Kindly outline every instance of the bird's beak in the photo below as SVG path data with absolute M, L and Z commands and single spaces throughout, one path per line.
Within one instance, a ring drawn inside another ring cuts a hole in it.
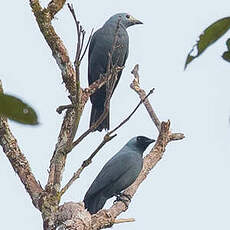
M 146 141 L 147 144 L 150 144 L 156 141 L 153 139 L 149 139 L 147 140 Z
M 131 16 L 130 16 L 129 20 L 131 21 L 133 25 L 136 24 L 142 24 L 144 23 L 140 21 Z

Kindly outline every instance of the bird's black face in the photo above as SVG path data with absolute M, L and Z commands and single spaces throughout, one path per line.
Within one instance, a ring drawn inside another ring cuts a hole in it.
M 144 136 L 139 136 L 136 138 L 137 144 L 137 146 L 145 150 L 148 146 L 150 144 L 156 141 L 153 139 L 148 138 Z

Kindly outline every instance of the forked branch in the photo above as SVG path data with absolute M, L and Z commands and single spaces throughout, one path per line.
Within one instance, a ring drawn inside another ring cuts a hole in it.
M 157 163 L 162 157 L 168 143 L 172 140 L 180 140 L 184 138 L 184 134 L 180 133 L 172 134 L 170 130 L 170 121 L 166 122 L 160 122 L 152 108 L 150 103 L 147 99 L 143 102 L 151 118 L 159 131 L 159 135 L 155 144 L 149 154 L 145 156 L 144 161 L 143 168 L 140 174 L 134 183 L 123 192 L 131 197 L 136 193 L 136 192 L 140 184 L 144 181 L 151 170 Z M 126 205 L 122 202 L 116 202 L 110 209 L 106 210 L 101 210 L 96 214 L 92 216 L 92 223 L 93 229 L 101 229 L 107 226 L 111 226 L 115 221 L 116 217 L 127 209 Z M 131 83 L 131 88 L 135 90 L 142 99 L 147 95 L 144 90 L 140 88 L 139 83 L 138 65 L 137 64 L 132 72 L 134 75 L 134 80 L 132 84 Z M 129 201 L 127 204 L 131 203 Z
M 153 93 L 153 88 L 146 96 L 143 101 L 142 99 L 126 119 L 125 119 L 118 125 L 104 136 L 103 140 L 96 149 L 90 156 L 89 158 L 82 163 L 81 167 L 77 170 L 69 181 L 63 188 L 61 191 L 61 194 L 62 196 L 73 183 L 76 179 L 78 179 L 80 175 L 84 169 L 86 167 L 91 163 L 93 158 L 105 144 L 114 138 L 117 134 L 114 134 L 112 137 L 111 135 L 127 122 L 133 115 L 137 110 L 139 107 L 149 95 Z
M 146 93 L 140 86 L 139 79 L 139 75 L 138 71 L 139 69 L 139 65 L 137 64 L 131 72 L 134 76 L 134 80 L 133 81 L 130 85 L 131 88 L 138 94 L 141 99 L 143 99 L 146 97 Z M 156 114 L 148 99 L 147 98 L 144 102 L 144 104 L 150 116 L 150 117 L 154 123 L 160 133 L 161 127 L 161 123 Z M 178 140 L 180 140 L 184 138 L 184 134 L 180 133 L 170 133 L 170 136 L 169 141 Z

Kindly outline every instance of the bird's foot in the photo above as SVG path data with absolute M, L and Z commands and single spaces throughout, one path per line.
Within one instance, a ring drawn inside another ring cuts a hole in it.
M 120 201 L 124 203 L 127 208 L 128 208 L 128 206 L 127 202 L 130 201 L 131 201 L 131 196 L 127 194 L 123 193 L 117 193 L 116 195 L 115 193 L 116 199 L 113 203 L 119 202 Z
M 119 193 L 119 196 L 122 197 L 122 196 L 126 198 L 130 201 L 131 201 L 131 195 L 123 193 Z

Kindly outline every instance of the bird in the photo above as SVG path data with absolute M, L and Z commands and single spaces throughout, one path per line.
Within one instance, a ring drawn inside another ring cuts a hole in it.
M 128 13 L 118 13 L 108 19 L 103 26 L 94 33 L 90 42 L 88 56 L 88 84 L 90 85 L 94 82 L 99 79 L 101 75 L 106 73 L 109 59 L 109 53 L 113 51 L 112 56 L 112 65 L 116 64 L 120 67 L 124 66 L 128 56 L 129 48 L 129 37 L 126 29 L 131 26 L 138 24 L 143 24 L 142 22 L 136 19 Z M 104 85 L 93 94 L 90 97 L 92 105 L 90 120 L 90 127 L 96 122 L 103 113 L 106 96 L 106 85 Z M 109 121 L 109 111 L 107 116 L 98 127 L 93 131 L 102 131 L 103 129 L 108 130 L 110 126 Z M 122 70 L 118 74 L 117 79 L 115 83 L 113 91 L 116 87 L 120 78 Z M 117 42 L 114 51 L 112 48 L 114 42 L 115 34 L 117 34 Z
M 156 140 L 143 136 L 137 136 L 130 139 L 124 147 L 118 152 L 106 163 L 93 182 L 86 193 L 84 197 L 84 201 L 85 207 L 91 214 L 95 214 L 101 209 L 102 209 L 106 201 L 111 197 L 116 196 L 119 198 L 122 194 L 121 192 L 132 184 L 136 179 L 140 173 L 142 169 L 143 165 L 143 153 L 148 146 Z

